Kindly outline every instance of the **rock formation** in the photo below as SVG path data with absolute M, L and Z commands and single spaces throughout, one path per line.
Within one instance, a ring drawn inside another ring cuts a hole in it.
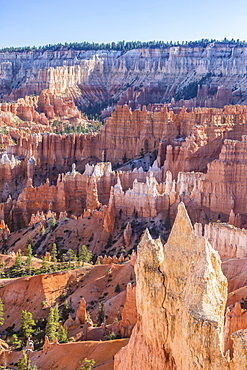
M 239 364 L 246 360 L 246 352 L 242 348 L 240 354 L 241 341 L 245 342 L 244 334 L 235 338 L 237 350 L 234 367 L 223 354 L 223 327 L 224 311 L 227 289 L 226 280 L 221 271 L 219 257 L 205 238 L 196 236 L 183 204 L 180 204 L 175 222 L 167 243 L 164 247 L 159 240 L 153 240 L 147 231 L 145 233 L 138 248 L 138 257 L 135 267 L 137 282 L 136 290 L 138 319 L 128 345 L 121 350 L 115 357 L 115 370 L 130 369 L 188 369 L 238 369 Z M 184 346 L 181 352 L 181 342 Z
M 123 310 L 122 311 L 122 319 L 119 323 L 119 328 L 120 332 L 123 337 L 130 337 L 132 331 L 137 321 L 137 317 L 136 298 L 136 287 L 129 283 L 127 286 L 126 295 L 126 299 Z
M 119 51 L 95 50 L 64 50 L 52 51 L 4 52 L 0 52 L 0 68 L 1 72 L 0 87 L 0 96 L 6 100 L 15 100 L 26 95 L 39 94 L 43 89 L 48 89 L 52 92 L 65 93 L 70 96 L 76 97 L 83 105 L 105 102 L 110 98 L 115 101 L 119 100 L 121 104 L 131 101 L 133 105 L 165 102 L 173 100 L 172 104 L 192 106 L 210 106 L 221 107 L 232 102 L 244 102 L 246 98 L 245 74 L 246 70 L 246 47 L 230 43 L 222 44 L 216 43 L 209 43 L 206 47 L 174 46 L 163 49 L 136 49 L 125 52 Z

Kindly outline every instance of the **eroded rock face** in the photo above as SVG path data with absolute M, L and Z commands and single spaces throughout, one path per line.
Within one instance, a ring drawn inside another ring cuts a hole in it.
M 138 256 L 135 268 L 137 279 L 137 286 L 136 290 L 138 318 L 137 323 L 132 333 L 129 344 L 118 353 L 115 358 L 115 370 L 144 369 L 158 370 L 165 369 L 173 370 L 198 369 L 230 369 L 230 365 L 223 355 L 223 326 L 224 310 L 227 294 L 227 282 L 221 270 L 219 256 L 206 239 L 195 234 L 184 205 L 180 203 L 178 213 L 168 241 L 164 248 L 160 240 L 153 240 L 147 230 L 138 248 Z
M 73 50 L 14 52 L 0 53 L 0 68 L 1 72 L 0 85 L 0 96 L 6 100 L 11 100 L 33 94 L 39 94 L 41 90 L 49 88 L 53 92 L 67 92 L 77 97 L 81 104 L 85 105 L 102 102 L 108 99 L 119 100 L 122 104 L 128 101 L 138 104 L 146 104 L 158 102 L 170 102 L 174 95 L 180 107 L 183 103 L 189 106 L 210 106 L 221 107 L 232 102 L 244 101 L 246 97 L 246 88 L 245 81 L 247 48 L 229 43 L 225 44 L 212 43 L 205 47 L 174 46 L 164 49 L 138 49 L 125 52 L 117 51 L 97 50 L 81 51 Z M 191 97 L 191 90 L 195 91 Z M 185 80 L 189 73 L 190 78 Z
M 230 215 L 231 209 L 236 214 L 246 214 L 245 202 L 246 194 L 245 188 L 241 185 L 245 183 L 246 169 L 246 159 L 245 161 L 247 147 L 246 138 L 244 134 L 241 141 L 237 140 L 225 140 L 220 154 L 219 159 L 215 160 L 208 165 L 208 171 L 204 179 L 201 180 L 198 193 L 195 199 L 197 203 L 209 208 L 213 211 Z M 242 220 L 242 224 L 246 222 L 246 217 Z

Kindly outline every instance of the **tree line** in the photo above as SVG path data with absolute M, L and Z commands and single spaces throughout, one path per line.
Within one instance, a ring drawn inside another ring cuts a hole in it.
M 232 44 L 240 46 L 247 46 L 247 42 L 243 40 L 235 39 L 230 39 L 225 38 L 221 40 L 203 38 L 199 40 L 193 41 L 169 41 L 171 42 L 163 41 L 145 41 L 147 42 L 139 41 L 121 41 L 108 43 L 82 42 L 65 43 L 49 44 L 42 46 L 35 46 L 13 47 L 7 47 L 0 49 L 0 52 L 17 52 L 40 51 L 42 52 L 47 51 L 57 51 L 76 50 L 80 51 L 93 50 L 109 50 L 121 51 L 125 52 L 130 50 L 142 48 L 159 49 L 165 49 L 173 46 L 196 47 L 205 47 L 211 43 L 215 42 L 222 44 Z

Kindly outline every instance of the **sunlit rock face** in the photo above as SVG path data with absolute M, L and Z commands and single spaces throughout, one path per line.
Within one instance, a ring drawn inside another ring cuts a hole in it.
M 170 102 L 174 96 L 178 105 L 223 107 L 226 103 L 246 103 L 246 82 L 247 48 L 231 44 L 221 44 L 213 43 L 205 47 L 192 47 L 175 46 L 165 49 L 136 49 L 125 52 L 100 50 L 80 51 L 73 50 L 53 51 L 10 52 L 0 53 L 0 97 L 6 100 L 14 100 L 25 95 L 38 94 L 44 89 L 49 89 L 53 92 L 65 92 L 78 99 L 81 104 L 85 105 L 108 101 L 110 98 L 123 104 L 128 101 L 134 101 L 138 104 L 142 104 Z
M 139 244 L 137 261 L 135 267 L 137 282 L 136 292 L 137 306 L 137 323 L 132 333 L 129 344 L 118 353 L 115 358 L 115 370 L 144 369 L 161 370 L 170 369 L 237 369 L 242 360 L 247 355 L 243 349 L 244 333 L 236 338 L 236 358 L 231 361 L 223 355 L 223 325 L 224 311 L 227 293 L 227 282 L 221 270 L 219 255 L 210 245 L 206 238 L 197 236 L 194 231 L 184 205 L 181 203 L 178 208 L 178 213 L 167 244 L 163 246 L 159 239 L 153 240 L 147 230 Z

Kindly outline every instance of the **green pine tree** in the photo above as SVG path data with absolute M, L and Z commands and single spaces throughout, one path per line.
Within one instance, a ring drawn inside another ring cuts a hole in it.
M 20 271 L 22 269 L 23 263 L 22 254 L 20 248 L 17 252 L 17 253 L 15 261 L 14 266 L 16 269 L 16 270 Z
M 57 248 L 56 243 L 53 243 L 51 253 L 51 261 L 55 263 L 57 262 Z
M 57 222 L 55 217 L 53 216 L 51 220 L 51 221 L 50 225 L 53 230 L 57 225 Z
M 56 305 L 53 309 L 53 307 L 50 308 L 50 312 L 48 318 L 45 330 L 45 335 L 47 335 L 50 341 L 53 341 L 55 338 L 57 333 L 59 322 L 59 315 L 58 310 L 58 306 L 56 303 Z
M 18 361 L 18 370 L 25 370 L 30 369 L 30 361 L 29 359 L 26 351 L 22 351 L 23 356 Z
M 34 329 L 35 323 L 32 316 L 32 313 L 25 310 L 23 310 L 22 313 L 21 323 L 20 326 L 24 340 L 24 344 L 28 338 L 29 337 L 31 337 L 34 332 Z
M 27 244 L 26 251 L 26 257 L 27 255 L 26 264 L 28 273 L 31 274 L 32 256 L 33 258 L 32 251 L 32 246 L 31 244 Z
M 88 250 L 89 249 L 85 246 L 87 245 L 82 245 L 79 251 L 79 261 L 84 262 L 90 263 L 92 259 L 92 252 Z
M 3 278 L 5 275 L 4 268 L 6 264 L 6 263 L 3 259 L 0 263 L 0 278 Z
M 10 341 L 15 351 L 16 350 L 18 349 L 21 348 L 21 341 L 18 337 L 17 334 L 13 334 L 10 339 Z
M 4 305 L 2 300 L 0 297 L 0 325 L 3 325 L 4 323 L 4 316 L 3 318 L 4 314 Z
M 69 263 L 69 268 L 71 265 L 71 261 L 76 261 L 76 259 L 77 259 L 75 254 L 73 250 L 73 249 L 70 248 L 67 252 L 68 259 Z
M 29 237 L 28 237 L 26 246 L 27 245 L 28 246 L 30 244 L 32 248 L 33 244 L 32 239 Z
M 49 271 L 49 267 L 50 267 L 48 260 L 47 262 L 47 257 L 45 256 L 43 256 L 42 261 L 42 270 L 47 273 Z
M 65 322 L 68 318 L 69 313 L 69 309 L 68 300 L 65 300 L 63 305 L 62 314 L 62 321 Z
M 59 324 L 57 331 L 57 335 L 56 336 L 57 338 L 59 343 L 67 343 L 68 341 L 67 332 L 63 326 Z

